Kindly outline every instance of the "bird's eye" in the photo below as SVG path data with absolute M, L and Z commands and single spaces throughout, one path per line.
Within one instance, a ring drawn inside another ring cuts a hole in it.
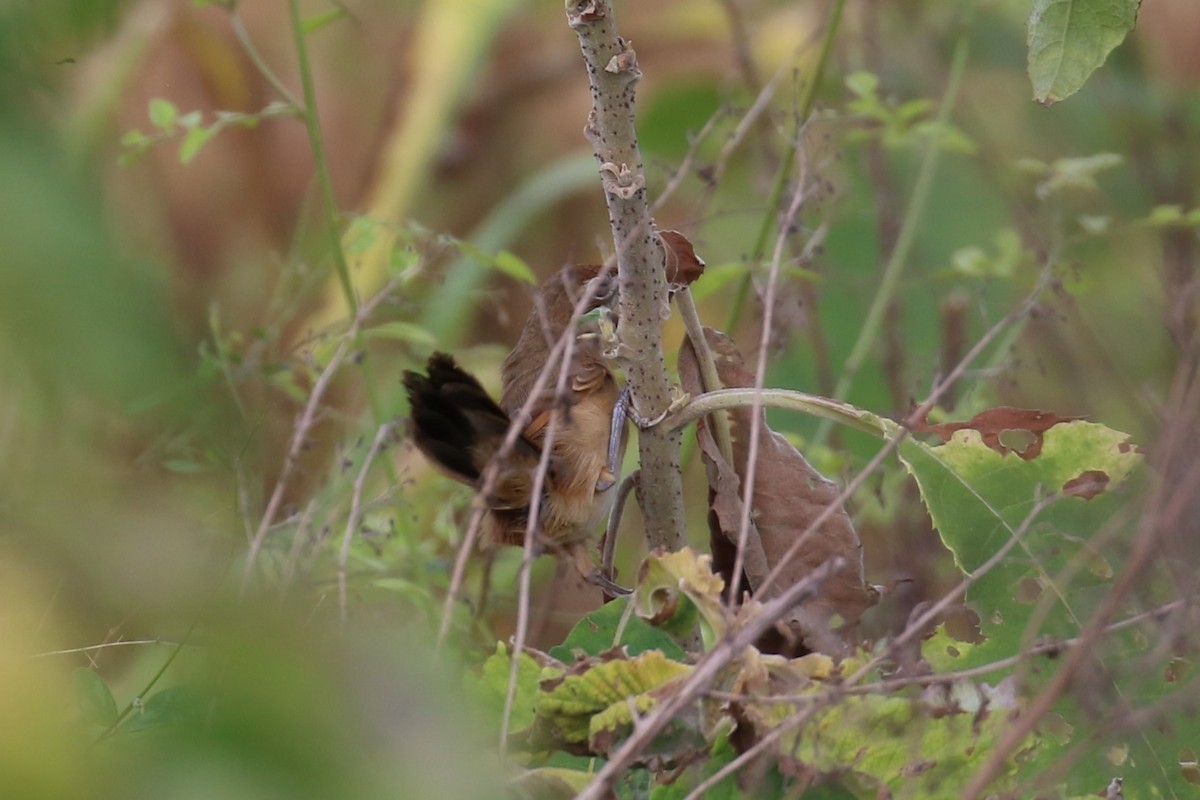
M 608 274 L 594 278 L 589 281 L 589 289 L 594 289 L 592 294 L 594 306 L 606 304 L 616 296 L 618 288 L 618 282 L 616 272 L 611 272 Z

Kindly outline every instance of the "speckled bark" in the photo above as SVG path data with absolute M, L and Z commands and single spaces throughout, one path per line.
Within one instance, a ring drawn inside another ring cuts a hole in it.
M 610 0 L 566 0 L 567 21 L 578 36 L 585 61 L 593 103 L 584 132 L 594 149 L 607 204 L 616 252 L 620 284 L 620 318 L 618 332 L 622 362 L 638 415 L 653 419 L 667 411 L 673 397 L 662 351 L 661 326 L 667 302 L 663 252 L 649 212 L 642 165 L 635 129 L 635 89 L 641 74 L 633 47 L 618 35 Z M 686 543 L 685 524 L 679 457 L 680 436 L 657 425 L 639 434 L 640 477 L 638 496 L 645 520 L 648 546 L 678 550 Z

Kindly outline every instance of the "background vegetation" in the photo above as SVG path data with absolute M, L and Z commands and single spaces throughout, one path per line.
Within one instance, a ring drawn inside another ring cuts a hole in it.
M 0 540 L 0 781 L 14 797 L 492 797 L 513 768 L 496 754 L 499 709 L 478 668 L 515 629 L 517 551 L 470 564 L 464 602 L 443 604 L 470 495 L 430 472 L 403 440 L 401 370 L 445 349 L 491 383 L 527 309 L 530 279 L 612 250 L 593 157 L 580 133 L 590 101 L 576 43 L 558 3 L 478 0 L 255 3 L 47 0 L 0 9 Z M 641 62 L 638 128 L 660 226 L 685 231 L 709 267 L 695 291 L 702 317 L 755 353 L 778 214 L 777 175 L 807 194 L 774 301 L 766 385 L 800 388 L 899 419 L 998 321 L 1008 320 L 933 413 L 935 423 L 1006 404 L 1083 417 L 1130 435 L 1153 467 L 1141 524 L 1163 528 L 1118 617 L 1170 606 L 1173 614 L 1108 643 L 1164 684 L 1125 696 L 1125 674 L 1101 659 L 1064 695 L 1056 763 L 1030 756 L 1047 796 L 1103 794 L 1110 778 L 1129 775 L 1128 797 L 1196 794 L 1194 612 L 1197 530 L 1197 246 L 1200 20 L 1187 0 L 1146 2 L 1137 31 L 1075 97 L 1048 108 L 1035 103 L 1025 67 L 1028 2 L 847 1 L 809 120 L 801 114 L 832 6 L 823 2 L 621 3 L 616 13 Z M 849 505 L 863 542 L 868 580 L 888 590 L 861 625 L 871 643 L 897 636 L 914 609 L 945 596 L 961 577 L 907 470 L 893 458 L 866 480 Z M 530 645 L 549 650 L 600 600 L 545 559 L 535 565 Z M 825 474 L 848 480 L 878 451 L 877 441 L 800 415 L 770 414 Z M 692 456 L 685 475 L 694 543 L 706 548 L 703 469 Z M 978 642 L 988 623 L 961 603 L 944 617 L 957 643 Z M 632 577 L 644 554 L 629 513 L 617 562 Z M 1130 535 L 1093 574 L 1118 573 L 1139 539 Z M 770 112 L 739 130 L 760 95 Z M 666 348 L 676 353 L 683 329 L 671 321 Z M 794 170 L 780 167 L 799 140 Z

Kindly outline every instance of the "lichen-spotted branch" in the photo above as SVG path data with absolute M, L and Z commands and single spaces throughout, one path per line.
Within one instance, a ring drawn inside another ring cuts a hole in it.
M 656 232 L 646 198 L 646 184 L 634 125 L 635 87 L 641 75 L 633 45 L 618 35 L 610 0 L 566 0 L 567 21 L 578 36 L 587 70 L 593 103 L 584 131 L 597 157 L 613 233 L 620 286 L 618 358 L 624 368 L 637 414 L 644 418 L 657 418 L 669 410 L 674 394 L 662 355 L 661 321 L 669 309 L 664 271 L 664 252 Z M 678 550 L 686 543 L 679 452 L 680 434 L 660 426 L 642 430 L 639 436 L 640 477 L 637 496 L 644 515 L 648 546 Z

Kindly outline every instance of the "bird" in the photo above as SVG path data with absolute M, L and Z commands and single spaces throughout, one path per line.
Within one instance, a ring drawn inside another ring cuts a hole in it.
M 589 550 L 598 526 L 608 517 L 616 494 L 617 474 L 625 443 L 622 390 L 603 356 L 604 344 L 598 330 L 597 308 L 611 311 L 616 295 L 616 276 L 596 265 L 571 265 L 551 276 L 536 292 L 534 306 L 515 345 L 501 366 L 501 399 L 496 403 L 474 376 L 461 368 L 452 356 L 437 351 L 428 358 L 424 374 L 408 370 L 402 375 L 410 406 L 409 434 L 416 447 L 442 474 L 475 488 L 484 510 L 481 529 L 484 546 L 523 545 L 529 524 L 535 477 L 551 426 L 554 433 L 535 526 L 535 552 L 552 552 L 570 564 L 581 577 L 612 595 L 628 593 L 598 568 Z M 554 344 L 568 331 L 575 336 L 562 395 L 557 392 L 562 358 L 551 359 Z M 503 443 L 513 420 L 524 413 L 525 424 L 508 453 L 502 453 Z M 580 311 L 589 316 L 582 320 L 575 307 L 586 292 L 589 297 Z M 542 389 L 535 386 L 545 370 L 550 370 Z M 489 478 L 488 466 L 495 460 L 495 474 Z

